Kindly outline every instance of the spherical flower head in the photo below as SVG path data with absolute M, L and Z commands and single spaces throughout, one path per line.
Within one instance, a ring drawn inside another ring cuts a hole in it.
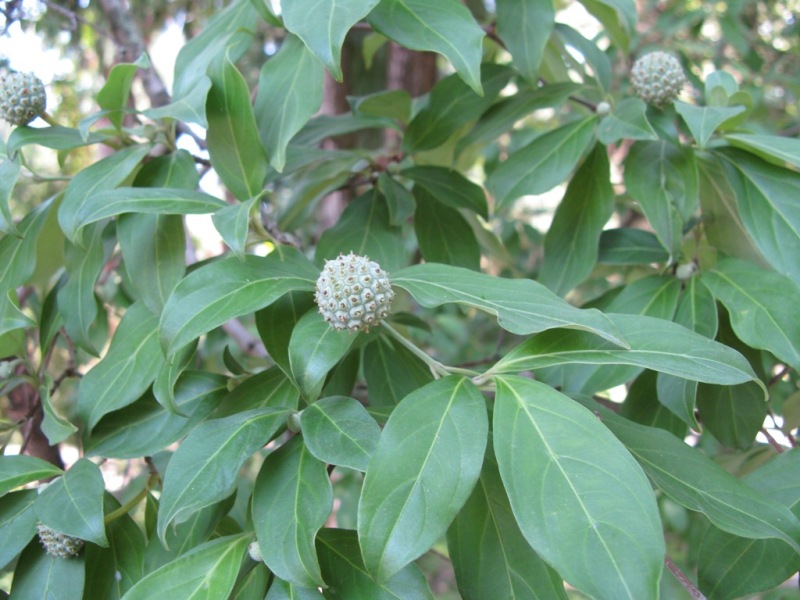
M 60 533 L 40 522 L 36 525 L 40 542 L 48 554 L 61 558 L 68 558 L 77 555 L 84 543 L 82 539 Z
M 370 327 L 379 325 L 388 314 L 394 295 L 389 278 L 377 263 L 364 256 L 352 253 L 340 256 L 333 260 L 326 260 L 325 265 L 316 283 L 315 300 L 323 317 L 335 330 L 349 330 L 350 332 L 367 331 Z
M 44 112 L 46 105 L 46 95 L 43 83 L 32 73 L 10 72 L 0 77 L 0 117 L 14 125 L 26 125 Z
M 687 81 L 682 67 L 676 56 L 660 51 L 655 51 L 642 56 L 634 63 L 631 73 L 631 82 L 637 95 L 647 103 L 660 108 L 665 106 L 674 101 L 680 93 Z

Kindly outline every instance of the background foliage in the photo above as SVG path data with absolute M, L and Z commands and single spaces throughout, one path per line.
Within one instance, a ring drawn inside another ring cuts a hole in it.
M 470 0 L 266 0 L 100 2 L 7 2 L 3 13 L 9 40 L 32 34 L 75 65 L 49 81 L 51 119 L 4 131 L 0 174 L 0 344 L 3 413 L 0 470 L 0 588 L 18 598 L 609 598 L 797 598 L 783 583 L 800 569 L 800 393 L 796 387 L 800 355 L 800 252 L 797 4 L 793 2 Z M 368 255 L 390 273 L 397 295 L 388 323 L 359 334 L 336 333 L 319 316 L 312 294 L 323 261 L 351 251 Z M 690 82 L 675 104 L 657 111 L 634 96 L 627 76 L 634 58 L 657 48 L 677 55 Z M 87 542 L 77 558 L 46 555 L 35 537 L 38 522 Z M 178 40 L 174 65 L 168 58 L 169 39 Z

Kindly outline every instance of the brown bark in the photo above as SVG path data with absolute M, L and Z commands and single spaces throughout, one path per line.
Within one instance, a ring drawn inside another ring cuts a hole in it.
M 63 469 L 64 465 L 57 446 L 51 446 L 48 440 L 42 431 L 41 426 L 43 419 L 43 412 L 37 391 L 30 385 L 24 384 L 11 391 L 8 395 L 9 404 L 8 417 L 13 420 L 23 422 L 22 428 L 23 440 L 21 453 L 43 459 Z
M 436 83 L 437 77 L 437 71 L 436 67 L 437 55 L 430 52 L 415 52 L 391 42 L 389 46 L 389 54 L 387 64 L 387 89 L 403 89 L 409 92 L 412 97 L 418 96 L 428 93 Z

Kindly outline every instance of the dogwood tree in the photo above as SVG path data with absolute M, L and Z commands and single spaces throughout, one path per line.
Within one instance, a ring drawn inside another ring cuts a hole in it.
M 13 49 L 0 88 L 0 116 L 6 119 L 0 161 L 0 382 L 4 394 L 0 470 L 0 584 L 15 599 L 546 598 L 735 598 L 778 587 L 800 569 L 800 463 L 795 436 L 800 420 L 800 324 L 800 226 L 796 2 L 689 2 L 642 0 L 310 0 L 142 3 L 102 0 L 93 3 L 9 2 L 4 13 L 9 38 L 33 31 L 78 65 L 56 82 L 15 71 Z M 162 42 L 169 31 L 181 39 L 173 65 Z

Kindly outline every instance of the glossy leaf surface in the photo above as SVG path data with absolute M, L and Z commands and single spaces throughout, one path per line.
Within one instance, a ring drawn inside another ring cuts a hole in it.
M 493 441 L 500 473 L 515 517 L 526 540 L 568 582 L 595 597 L 635 598 L 656 597 L 663 561 L 664 547 L 658 510 L 648 481 L 624 447 L 608 432 L 594 415 L 570 399 L 542 383 L 514 376 L 497 378 L 497 394 L 493 420 Z
M 366 568 L 380 582 L 384 582 L 428 549 L 444 532 L 468 497 L 479 476 L 488 430 L 485 402 L 477 389 L 463 378 L 452 376 L 435 381 L 406 396 L 392 413 L 382 433 L 367 469 L 358 510 L 358 533 Z

